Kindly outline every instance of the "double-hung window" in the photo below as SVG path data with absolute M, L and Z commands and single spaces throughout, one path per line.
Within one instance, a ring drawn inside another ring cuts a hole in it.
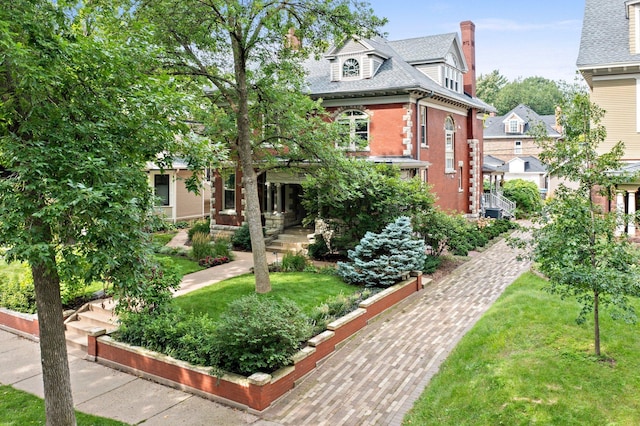
M 454 138 L 455 134 L 455 126 L 452 118 L 448 116 L 445 122 L 445 173 L 451 173 L 455 172 L 454 161 L 455 163 L 455 142 Z
M 223 209 L 229 211 L 235 211 L 236 205 L 236 180 L 235 173 L 231 173 L 224 181 L 224 194 Z
M 522 154 L 522 141 L 518 140 L 514 142 L 514 154 L 518 155 Z
M 342 143 L 338 143 L 336 147 L 352 151 L 367 151 L 369 148 L 369 116 L 363 112 L 358 110 L 349 110 L 344 112 L 339 116 L 337 121 L 343 128 L 343 134 L 346 140 Z

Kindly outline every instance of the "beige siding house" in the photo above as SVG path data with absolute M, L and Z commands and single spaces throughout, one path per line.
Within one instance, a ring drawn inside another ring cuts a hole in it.
M 156 197 L 155 212 L 164 219 L 173 223 L 204 218 L 210 214 L 211 184 L 206 180 L 201 183 L 199 194 L 195 194 L 187 190 L 185 180 L 190 177 L 192 173 L 184 162 L 180 160 L 175 160 L 171 169 L 160 170 L 157 166 L 151 163 L 147 164 L 147 171 L 149 183 Z
M 606 111 L 602 124 L 607 128 L 606 142 L 600 147 L 602 152 L 609 151 L 613 145 L 619 141 L 623 141 L 625 145 L 624 166 L 622 171 L 633 172 L 640 171 L 640 0 L 586 0 L 583 26 L 577 66 L 589 86 L 591 93 L 591 100 Z M 610 204 L 608 208 L 615 208 L 622 213 L 635 214 L 638 203 L 638 190 L 640 186 L 640 180 L 634 180 L 625 185 L 619 185 L 615 202 Z M 637 225 L 632 221 L 620 227 L 619 231 L 635 235 Z

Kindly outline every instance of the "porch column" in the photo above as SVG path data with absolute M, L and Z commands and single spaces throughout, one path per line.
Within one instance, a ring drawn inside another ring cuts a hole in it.
M 636 194 L 637 190 L 628 190 L 628 217 L 629 219 L 627 231 L 628 235 L 635 236 L 636 230 L 635 222 L 636 204 Z
M 266 209 L 267 213 L 272 213 L 273 209 L 272 198 L 271 188 L 271 184 L 270 182 L 266 182 L 265 184 L 266 188 Z
M 618 226 L 617 226 L 615 234 L 616 236 L 620 236 L 624 233 L 625 229 L 624 212 L 624 196 L 625 190 L 616 190 L 616 213 Z
M 282 184 L 280 183 L 276 183 L 276 192 L 275 209 L 274 209 L 276 214 L 282 213 L 281 212 L 281 207 L 280 209 L 282 198 Z

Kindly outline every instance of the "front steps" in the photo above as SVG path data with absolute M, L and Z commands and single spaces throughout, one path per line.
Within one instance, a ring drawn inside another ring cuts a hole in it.
M 284 232 L 278 235 L 266 248 L 266 252 L 281 253 L 291 252 L 296 253 L 301 251 L 306 253 L 306 251 L 309 245 L 309 236 L 313 234 L 313 231 L 300 226 L 287 228 Z
M 87 335 L 97 328 L 104 329 L 108 334 L 118 329 L 118 319 L 113 311 L 115 304 L 112 297 L 108 299 L 96 300 L 86 304 L 65 320 L 65 333 L 68 346 L 80 349 L 86 352 L 87 348 Z

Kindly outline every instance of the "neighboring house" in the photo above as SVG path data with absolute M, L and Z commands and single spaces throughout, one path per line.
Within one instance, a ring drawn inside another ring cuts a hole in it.
M 369 39 L 351 37 L 330 49 L 322 59 L 307 61 L 309 93 L 313 99 L 322 99 L 323 105 L 351 136 L 347 145 L 335 147 L 371 161 L 397 165 L 407 177 L 418 176 L 433 186 L 441 208 L 474 216 L 479 215 L 482 189 L 482 165 L 483 151 L 482 116 L 494 109 L 476 98 L 475 49 L 475 26 L 471 21 L 461 23 L 461 37 L 455 33 L 392 41 L 381 38 Z M 269 229 L 282 229 L 300 222 L 305 213 L 299 206 L 304 175 L 270 171 L 260 176 L 263 191 L 260 195 L 265 225 Z M 244 219 L 239 174 L 229 174 L 226 178 L 215 180 L 212 206 L 213 229 L 240 225 Z
M 549 138 L 558 139 L 562 137 L 561 130 L 554 115 L 540 115 L 524 104 L 520 104 L 503 116 L 490 116 L 486 118 L 483 131 L 485 155 L 490 155 L 498 158 L 506 162 L 514 158 L 524 156 L 537 156 L 541 151 L 530 132 L 538 125 L 543 125 Z
M 533 182 L 540 188 L 541 194 L 545 194 L 548 187 L 548 179 L 546 166 L 535 156 L 525 156 L 515 157 L 506 162 L 493 156 L 487 155 L 484 158 L 484 166 L 485 176 L 488 177 L 491 184 L 501 186 L 504 181 L 519 179 Z
M 606 112 L 602 122 L 608 132 L 604 143 L 600 148 L 601 152 L 608 152 L 618 140 L 625 143 L 625 153 L 623 160 L 626 164 L 622 171 L 633 172 L 640 170 L 640 0 L 586 0 L 583 26 L 577 66 L 590 88 L 591 101 L 597 104 Z M 607 206 L 634 215 L 638 204 L 638 190 L 640 186 L 640 180 L 634 180 L 625 185 L 619 185 L 615 203 Z M 636 224 L 632 222 L 619 228 L 620 233 L 625 231 L 635 236 Z
M 489 156 L 498 161 L 502 160 L 503 166 L 499 169 L 505 174 L 501 177 L 505 180 L 522 179 L 534 182 L 540 189 L 542 194 L 552 193 L 557 185 L 557 180 L 547 178 L 546 168 L 537 157 L 541 151 L 531 133 L 537 126 L 543 126 L 548 137 L 556 140 L 563 137 L 555 115 L 540 115 L 524 104 L 520 104 L 503 116 L 490 116 L 486 118 L 484 130 L 485 163 L 492 164 L 496 162 L 488 158 Z M 485 180 L 492 178 L 490 169 L 485 175 Z
M 174 223 L 187 220 L 200 219 L 209 216 L 210 211 L 211 187 L 210 182 L 203 182 L 198 195 L 187 190 L 184 181 L 193 174 L 183 160 L 177 159 L 173 161 L 172 168 L 160 170 L 158 166 L 149 162 L 146 167 L 150 186 L 153 190 L 156 197 L 155 212 L 166 220 Z

